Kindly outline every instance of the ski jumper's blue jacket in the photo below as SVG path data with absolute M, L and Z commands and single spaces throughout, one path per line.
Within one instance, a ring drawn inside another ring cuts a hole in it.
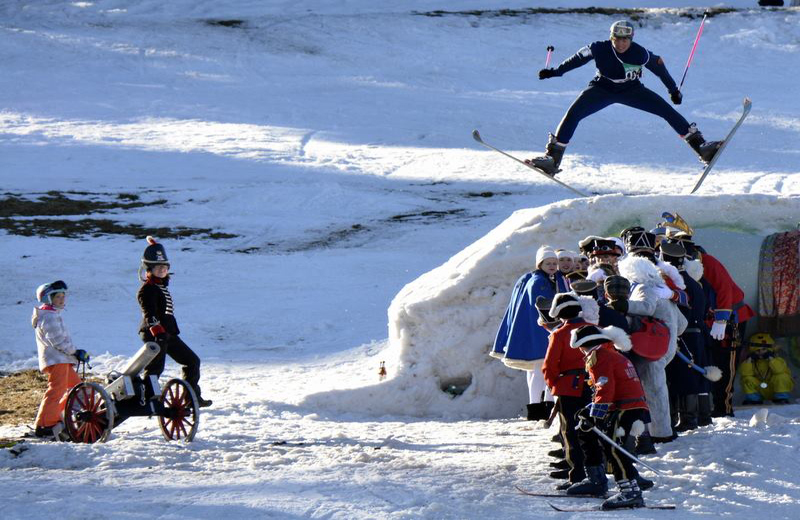
M 643 67 L 648 69 L 661 79 L 670 94 L 679 89 L 666 68 L 663 59 L 635 42 L 631 42 L 629 49 L 624 53 L 618 53 L 610 40 L 603 40 L 594 42 L 582 48 L 575 54 L 563 62 L 555 69 L 556 75 L 560 76 L 569 71 L 584 65 L 594 59 L 597 68 L 595 77 L 590 83 L 614 92 L 621 92 L 642 84 L 640 80 L 643 74 Z
M 539 317 L 535 305 L 537 297 L 551 298 L 558 292 L 568 292 L 566 280 L 559 270 L 552 280 L 543 270 L 537 270 L 522 276 L 515 285 L 509 304 L 498 331 L 492 353 L 496 357 L 501 357 L 507 366 L 525 370 L 531 369 L 534 361 L 543 359 L 546 353 L 549 339 L 549 332 L 537 323 Z
M 618 53 L 609 39 L 592 43 L 584 47 L 553 70 L 556 76 L 560 76 L 593 60 L 597 68 L 595 76 L 586 88 L 571 105 L 558 127 L 555 134 L 557 141 L 563 144 L 569 143 L 580 121 L 584 118 L 610 105 L 618 103 L 659 116 L 665 120 L 679 136 L 685 136 L 689 131 L 689 122 L 660 96 L 643 85 L 641 81 L 644 67 L 658 76 L 671 94 L 678 91 L 677 85 L 667 70 L 662 58 L 636 43 L 631 41 L 630 47 L 623 53 Z

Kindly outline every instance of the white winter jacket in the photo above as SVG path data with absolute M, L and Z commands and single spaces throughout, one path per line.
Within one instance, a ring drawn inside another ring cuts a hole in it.
M 66 363 L 76 363 L 75 353 L 76 349 L 68 332 L 65 327 L 59 310 L 49 305 L 44 305 L 34 309 L 31 323 L 35 330 L 35 336 L 37 344 L 39 365 L 39 369 L 43 370 L 49 366 Z

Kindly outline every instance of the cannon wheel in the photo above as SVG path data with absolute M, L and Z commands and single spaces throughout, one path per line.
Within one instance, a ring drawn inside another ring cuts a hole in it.
M 175 378 L 167 382 L 163 389 L 161 398 L 164 410 L 162 415 L 158 417 L 160 427 L 165 440 L 183 440 L 190 443 L 193 439 L 199 425 L 199 408 L 195 392 L 187 382 L 181 379 Z
M 114 406 L 113 402 L 103 387 L 95 383 L 83 382 L 75 386 L 69 393 L 65 404 L 64 417 L 65 428 L 73 442 L 85 443 L 106 442 L 114 425 Z

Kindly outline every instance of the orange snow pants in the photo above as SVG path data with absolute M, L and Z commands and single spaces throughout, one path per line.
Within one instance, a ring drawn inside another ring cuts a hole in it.
M 48 386 L 39 408 L 35 424 L 36 427 L 51 427 L 62 421 L 62 417 L 68 393 L 72 388 L 81 382 L 80 378 L 71 363 L 64 363 L 49 366 L 42 371 L 48 375 Z

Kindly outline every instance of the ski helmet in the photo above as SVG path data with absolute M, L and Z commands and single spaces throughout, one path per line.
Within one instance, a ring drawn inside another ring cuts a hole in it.
M 749 340 L 749 344 L 750 348 L 762 348 L 767 349 L 775 347 L 775 342 L 771 335 L 767 333 L 758 333 L 751 336 Z
M 38 301 L 43 304 L 48 304 L 52 303 L 52 295 L 58 293 L 67 293 L 67 286 L 65 282 L 59 280 L 54 282 L 42 284 L 36 290 L 36 296 Z
M 629 21 L 625 20 L 620 20 L 613 23 L 610 28 L 610 38 L 628 38 L 633 39 L 634 31 L 634 26 Z
M 151 236 L 147 236 L 146 240 L 149 244 L 144 251 L 142 258 L 142 266 L 148 270 L 157 265 L 170 265 L 164 248 L 162 244 L 156 242 L 156 240 Z

